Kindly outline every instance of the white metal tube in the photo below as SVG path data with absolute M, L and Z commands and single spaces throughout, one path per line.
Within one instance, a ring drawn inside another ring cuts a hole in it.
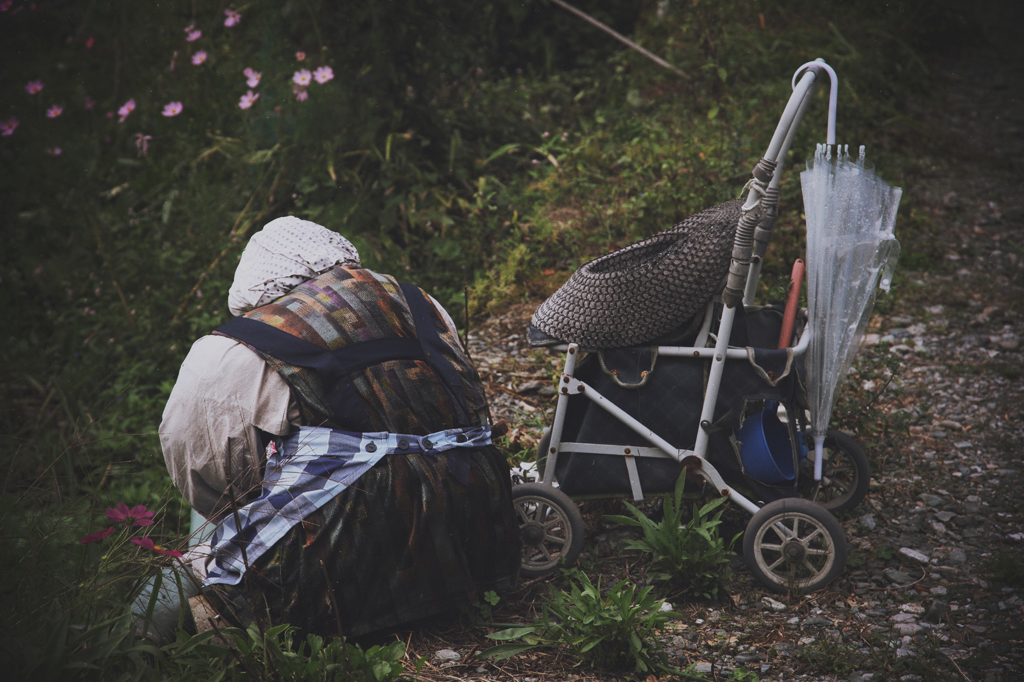
M 546 461 L 544 477 L 542 482 L 547 485 L 553 485 L 558 456 L 559 448 L 568 406 L 569 394 L 561 389 L 568 384 L 569 378 L 573 376 L 579 351 L 578 344 L 570 344 L 567 350 L 563 373 L 556 388 L 558 395 L 554 420 L 552 426 L 548 452 L 546 454 Z

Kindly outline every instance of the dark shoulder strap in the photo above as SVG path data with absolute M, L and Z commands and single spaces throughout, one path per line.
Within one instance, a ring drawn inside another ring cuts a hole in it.
M 463 427 L 471 425 L 471 412 L 462 386 L 462 382 L 453 364 L 446 358 L 445 351 L 450 352 L 449 348 L 437 332 L 432 313 L 433 306 L 419 287 L 404 282 L 400 285 L 416 327 L 417 335 L 428 363 L 445 385 L 459 412 Z

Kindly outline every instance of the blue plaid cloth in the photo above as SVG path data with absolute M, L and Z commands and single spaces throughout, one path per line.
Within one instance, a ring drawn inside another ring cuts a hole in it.
M 260 497 L 239 510 L 221 521 L 211 539 L 213 561 L 204 584 L 238 585 L 247 567 L 255 562 L 305 517 L 322 507 L 377 463 L 384 455 L 421 453 L 432 455 L 456 448 L 479 448 L 491 444 L 491 426 L 484 425 L 442 431 L 423 436 L 379 432 L 355 433 L 319 427 L 303 427 L 285 439 L 280 452 L 272 444 L 268 446 L 266 473 Z

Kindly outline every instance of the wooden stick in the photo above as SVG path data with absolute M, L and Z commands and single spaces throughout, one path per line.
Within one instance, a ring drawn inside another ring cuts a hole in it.
M 687 80 L 691 80 L 691 77 L 678 68 L 674 66 L 620 34 L 611 28 L 562 0 L 550 0 L 555 4 L 585 20 L 633 49 L 647 57 L 659 65 L 672 71 Z

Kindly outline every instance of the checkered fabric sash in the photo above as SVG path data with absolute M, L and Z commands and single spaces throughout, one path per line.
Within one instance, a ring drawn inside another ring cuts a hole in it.
M 491 444 L 490 425 L 443 430 L 423 436 L 379 432 L 355 433 L 319 427 L 303 427 L 285 439 L 280 451 L 272 444 L 268 446 L 266 473 L 260 497 L 223 520 L 214 532 L 211 542 L 213 561 L 204 584 L 238 585 L 247 567 L 252 565 L 304 518 L 325 505 L 387 455 L 416 453 L 432 455 L 458 448 L 480 448 Z

